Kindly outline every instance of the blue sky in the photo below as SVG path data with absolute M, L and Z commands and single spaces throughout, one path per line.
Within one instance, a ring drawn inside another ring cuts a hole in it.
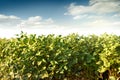
M 81 34 L 101 34 L 105 32 L 109 33 L 120 34 L 120 0 L 0 0 L 0 37 L 11 37 L 15 36 L 14 34 L 20 33 L 21 30 L 28 33 L 43 34 L 59 34 L 66 35 L 73 32 Z
M 10 15 L 14 15 L 20 17 L 24 19 L 32 16 L 41 16 L 45 18 L 47 18 L 51 17 L 56 20 L 61 20 L 61 18 L 67 18 L 67 16 L 64 16 L 64 12 L 68 10 L 66 8 L 70 5 L 68 4 L 74 3 L 87 5 L 88 1 L 86 0 L 1 0 L 0 5 L 1 5 L 0 9 L 0 13 L 3 14 Z

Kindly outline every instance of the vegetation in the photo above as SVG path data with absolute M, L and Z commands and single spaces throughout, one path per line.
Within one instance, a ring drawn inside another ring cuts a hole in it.
M 106 75 L 103 80 L 107 80 L 107 77 L 111 78 L 111 80 L 117 80 L 120 70 L 120 36 L 109 34 L 104 34 L 100 36 L 93 35 L 85 36 L 80 36 L 77 34 L 71 34 L 67 36 L 62 36 L 60 35 L 56 36 L 52 34 L 46 36 L 44 35 L 37 36 L 34 34 L 28 35 L 22 32 L 22 33 L 15 38 L 7 39 L 0 39 L 0 80 L 97 80 L 103 77 L 104 73 Z

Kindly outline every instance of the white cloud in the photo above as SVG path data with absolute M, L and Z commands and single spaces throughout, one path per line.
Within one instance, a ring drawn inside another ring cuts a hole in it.
M 16 19 L 20 19 L 20 18 L 13 15 L 8 16 L 0 14 L 0 20 L 4 20 L 7 19 L 5 20 L 14 19 L 12 20 Z
M 37 16 L 33 17 L 29 17 L 28 20 L 28 21 L 33 22 L 38 22 L 43 19 L 41 18 L 43 17 Z
M 111 25 L 109 21 L 103 20 L 97 20 L 93 21 L 86 24 L 90 27 L 98 27 L 96 28 L 100 27 L 103 28 L 104 27 L 108 27 L 109 26 L 110 28 L 110 24 Z
M 17 23 L 18 25 L 21 21 L 22 20 L 18 17 L 12 15 L 8 16 L 0 14 L 0 28 L 10 28 L 8 27 L 12 28 L 16 26 L 17 26 Z
M 81 5 L 77 5 L 74 3 L 70 4 L 70 6 L 68 8 L 68 12 L 64 13 L 66 15 L 72 15 L 74 17 L 81 16 L 87 14 L 88 14 L 89 17 L 89 13 L 91 16 L 91 14 L 96 15 L 111 14 L 113 13 L 120 14 L 120 1 L 118 0 L 90 0 L 89 3 L 89 5 L 87 6 Z
M 120 0 L 91 0 L 89 1 L 90 5 L 92 5 L 99 2 L 115 2 Z
M 55 22 L 51 19 L 53 18 L 49 18 L 45 21 L 49 23 L 47 24 L 53 23 Z
M 22 22 L 17 26 L 22 26 L 24 28 L 44 28 L 46 26 L 47 28 L 48 24 L 50 26 L 54 26 L 53 22 L 54 23 L 55 22 L 51 19 L 53 18 L 50 18 L 43 20 L 41 16 L 37 16 L 33 17 L 30 17 L 26 20 L 22 20 Z
M 76 15 L 78 16 L 74 16 L 73 19 L 78 20 L 76 19 L 81 19 L 87 17 L 87 15 Z
M 120 14 L 115 14 L 111 17 L 120 17 Z

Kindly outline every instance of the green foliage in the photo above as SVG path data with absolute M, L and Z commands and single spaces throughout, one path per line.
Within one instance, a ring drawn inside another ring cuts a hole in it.
M 62 35 L 55 36 L 54 34 L 37 36 L 34 34 L 28 35 L 22 32 L 21 31 L 21 35 L 17 35 L 17 38 L 7 39 L 0 39 L 0 79 L 3 80 L 36 80 L 40 79 L 49 80 L 61 80 L 65 79 L 69 80 L 76 79 L 83 80 L 81 79 L 90 80 L 96 80 L 99 76 L 98 74 L 103 72 L 106 70 L 110 70 L 112 74 L 110 75 L 116 77 L 117 74 L 120 70 L 120 36 L 104 34 L 100 36 L 93 35 L 85 36 L 80 36 L 77 34 L 73 34 L 66 36 L 60 36 Z

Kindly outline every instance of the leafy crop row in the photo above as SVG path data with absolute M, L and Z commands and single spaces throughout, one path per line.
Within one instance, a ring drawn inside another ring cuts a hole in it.
M 105 72 L 103 71 L 109 70 L 110 72 L 110 76 L 112 76 L 117 79 L 118 72 L 120 71 L 120 36 L 104 34 L 100 36 L 93 35 L 85 36 L 80 36 L 77 34 L 73 34 L 66 36 L 62 36 L 60 35 L 56 36 L 52 34 L 45 36 L 46 35 L 37 36 L 34 34 L 28 35 L 22 32 L 20 35 L 17 35 L 17 38 L 5 39 L 0 39 L 0 80 L 37 80 L 41 79 L 48 80 L 97 80 L 100 76 L 99 74 Z

